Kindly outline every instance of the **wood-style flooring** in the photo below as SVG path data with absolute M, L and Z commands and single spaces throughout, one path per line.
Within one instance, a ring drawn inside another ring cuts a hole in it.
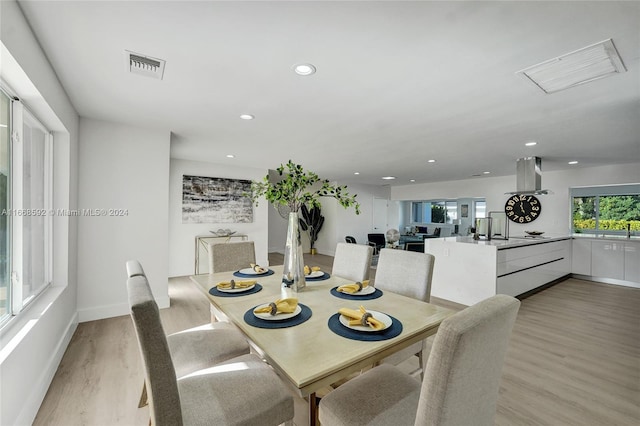
M 569 279 L 523 300 L 511 339 L 498 400 L 496 425 L 582 425 L 640 425 L 640 289 Z M 35 420 L 34 425 L 139 425 L 148 426 L 148 408 L 136 408 L 143 379 L 142 366 L 130 317 L 124 316 L 79 324 Z M 169 288 L 171 307 L 160 312 L 167 333 L 206 323 L 210 319 L 208 301 L 187 277 L 170 278 Z M 330 270 L 333 258 L 317 254 L 307 258 L 307 264 Z M 271 264 L 282 263 L 282 255 L 269 256 Z M 296 414 L 296 425 L 305 416 Z

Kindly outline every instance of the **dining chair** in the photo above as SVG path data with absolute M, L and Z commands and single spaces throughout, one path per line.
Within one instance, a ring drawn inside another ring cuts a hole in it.
M 345 242 L 348 243 L 355 244 L 357 243 L 355 238 L 352 236 L 345 236 Z
M 235 271 L 246 268 L 249 268 L 251 263 L 256 263 L 254 241 L 245 241 L 232 243 L 208 244 L 209 273 L 225 272 L 230 271 Z
M 368 234 L 368 245 L 372 246 L 374 249 L 373 254 L 375 255 L 379 254 L 380 249 L 382 249 L 386 244 L 386 239 L 385 234 L 379 233 L 370 233 L 372 234 Z
M 206 369 L 195 371 L 178 379 L 172 352 L 160 319 L 159 311 L 145 276 L 139 275 L 127 279 L 130 310 L 144 366 L 150 406 L 150 424 L 155 426 L 192 425 L 248 425 L 253 424 L 268 425 L 291 424 L 294 414 L 292 396 L 275 372 L 256 355 L 248 354 L 233 358 Z
M 177 379 L 195 371 L 210 367 L 227 360 L 250 352 L 250 347 L 243 334 L 229 323 L 219 322 L 206 324 L 167 335 L 167 341 L 173 361 Z M 128 278 L 143 277 L 148 287 L 148 280 L 141 264 L 136 260 L 126 261 L 126 267 Z M 140 408 L 148 403 L 146 384 L 143 384 L 142 394 L 139 403 Z M 152 294 L 149 286 L 148 292 Z
M 392 292 L 426 302 L 430 301 L 431 286 L 435 257 L 431 254 L 391 249 L 381 249 L 374 284 L 375 288 Z M 426 350 L 426 340 L 415 343 L 385 359 L 381 362 L 396 365 L 416 355 L 419 361 L 419 368 L 411 374 L 419 372 L 423 378 L 423 354 Z
M 384 365 L 376 367 L 338 387 L 320 400 L 319 418 L 322 425 L 332 426 L 383 425 L 421 425 L 456 426 L 464 425 L 485 426 L 493 425 L 502 370 L 510 336 L 520 304 L 517 299 L 506 295 L 496 295 L 463 310 L 444 320 L 439 327 L 426 367 L 424 380 L 420 383 L 394 366 Z
M 368 279 L 370 270 L 373 252 L 373 248 L 366 245 L 362 245 L 346 243 L 337 243 L 332 270 L 332 275 L 338 276 L 344 278 L 355 281 L 362 281 Z

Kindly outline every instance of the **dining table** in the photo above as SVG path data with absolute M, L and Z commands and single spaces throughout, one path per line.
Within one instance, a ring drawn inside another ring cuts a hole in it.
M 387 290 L 369 289 L 363 297 L 336 292 L 337 287 L 354 282 L 323 271 L 319 279 L 306 279 L 306 287 L 296 292 L 283 285 L 283 266 L 271 266 L 264 274 L 252 276 L 242 275 L 241 271 L 194 275 L 189 277 L 206 295 L 215 311 L 221 312 L 228 320 L 242 331 L 252 347 L 298 395 L 308 401 L 309 425 L 315 425 L 317 421 L 316 392 L 368 367 L 375 365 L 387 357 L 436 333 L 441 322 L 455 312 L 449 309 L 397 294 Z M 366 311 L 381 313 L 393 321 L 388 330 L 382 332 L 356 330 L 339 320 L 338 310 L 342 308 L 358 310 L 361 305 Z M 285 320 L 266 321 L 256 317 L 253 311 L 256 307 L 286 298 L 296 298 L 302 310 L 298 316 Z M 257 280 L 257 285 L 248 290 L 229 293 L 218 291 L 217 284 L 237 280 Z

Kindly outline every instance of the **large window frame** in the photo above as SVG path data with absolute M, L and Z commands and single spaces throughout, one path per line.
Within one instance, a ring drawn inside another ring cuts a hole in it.
M 0 325 L 4 325 L 12 317 L 20 313 L 52 284 L 53 271 L 53 135 L 24 104 L 4 90 L 2 94 L 10 98 L 9 149 L 10 163 L 8 181 L 9 194 L 6 206 L 0 214 L 5 215 L 8 225 L 8 268 L 1 273 L 10 275 L 3 278 L 8 285 L 6 292 L 6 306 L 0 317 Z
M 632 219 L 605 219 L 601 218 L 601 203 L 605 198 L 614 197 L 635 197 L 640 198 L 640 184 L 635 184 L 627 184 L 587 187 L 580 187 L 570 188 L 569 209 L 570 213 L 571 233 L 578 233 L 611 235 L 625 235 L 627 231 L 626 228 L 626 223 L 630 224 L 632 233 L 640 231 L 640 217 Z M 594 203 L 587 209 L 582 207 L 581 205 L 587 202 Z M 584 216 L 585 209 L 591 211 L 590 218 Z M 635 203 L 636 211 L 640 210 L 640 200 Z

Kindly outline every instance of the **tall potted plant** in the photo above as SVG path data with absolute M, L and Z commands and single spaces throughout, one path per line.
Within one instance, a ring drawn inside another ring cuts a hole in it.
M 276 182 L 272 182 L 268 175 L 260 181 L 251 181 L 251 191 L 248 195 L 254 204 L 258 205 L 259 198 L 263 197 L 275 207 L 284 206 L 289 210 L 288 225 L 283 274 L 283 283 L 295 291 L 300 291 L 305 287 L 304 264 L 300 239 L 299 212 L 303 205 L 320 208 L 319 197 L 333 197 L 345 208 L 354 207 L 356 214 L 360 214 L 360 206 L 356 199 L 357 195 L 350 195 L 347 191 L 347 186 L 332 185 L 329 180 L 319 178 L 318 174 L 305 170 L 301 165 L 295 164 L 290 159 L 286 165 L 281 164 L 276 170 L 282 179 Z M 315 191 L 312 187 L 316 187 Z
M 317 254 L 314 246 L 324 222 L 324 216 L 321 215 L 321 208 L 318 206 L 312 206 L 310 210 L 305 203 L 301 207 L 301 212 L 302 216 L 299 220 L 300 227 L 309 234 L 310 248 L 310 253 L 313 255 Z

